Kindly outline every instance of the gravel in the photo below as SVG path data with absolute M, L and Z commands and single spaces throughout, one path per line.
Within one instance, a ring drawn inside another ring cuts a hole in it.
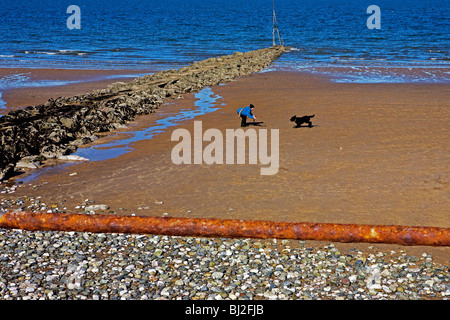
M 348 300 L 448 299 L 450 295 L 449 267 L 435 262 L 430 254 L 424 253 L 418 257 L 408 255 L 402 251 L 363 253 L 354 248 L 342 253 L 332 244 L 310 247 L 302 241 L 177 237 L 150 235 L 104 234 L 74 232 L 32 231 L 0 229 L 0 299 L 15 300 L 23 299 L 62 300 L 129 300 L 133 299 L 192 300 L 220 300 L 305 299 L 312 300 L 325 299 Z M 40 197 L 14 197 L 17 186 L 3 187 L 1 192 L 0 209 L 9 210 L 43 212 L 66 212 L 65 203 L 45 204 Z M 79 206 L 78 211 L 92 214 L 95 201 L 87 199 Z
M 244 299 L 258 300 L 265 299 L 337 299 L 341 300 L 354 299 L 447 299 L 450 294 L 449 267 L 433 263 L 432 257 L 426 253 L 419 257 L 383 253 L 367 254 L 354 250 L 348 253 L 342 253 L 332 244 L 317 248 L 309 248 L 301 241 L 259 241 L 252 239 L 236 239 L 177 237 L 146 235 L 102 234 L 71 232 L 8 230 L 0 229 L 0 299 L 43 299 L 80 300 L 177 299 L 201 300 Z

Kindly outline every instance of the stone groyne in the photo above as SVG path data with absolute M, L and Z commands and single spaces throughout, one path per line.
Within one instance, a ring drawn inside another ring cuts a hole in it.
M 281 55 L 290 49 L 286 47 L 277 46 L 243 53 L 237 52 L 231 55 L 210 58 L 176 70 L 163 71 L 136 79 L 129 83 L 116 82 L 101 90 L 96 90 L 90 93 L 69 97 L 62 97 L 51 99 L 46 104 L 31 106 L 11 112 L 0 119 L 0 180 L 8 178 L 18 164 L 33 167 L 38 165 L 41 160 L 56 158 L 62 158 L 77 150 L 77 146 L 90 142 L 96 138 L 94 133 L 110 131 L 131 120 L 137 115 L 152 113 L 168 98 L 180 98 L 184 93 L 196 92 L 208 86 L 216 85 L 223 82 L 228 82 L 238 77 L 261 71 L 268 66 Z

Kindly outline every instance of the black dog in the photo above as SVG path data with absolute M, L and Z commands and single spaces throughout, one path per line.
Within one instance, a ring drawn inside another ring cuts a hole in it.
M 296 122 L 296 127 L 300 127 L 302 125 L 300 124 L 307 123 L 308 125 L 308 127 L 312 127 L 311 117 L 312 119 L 315 115 L 306 116 L 298 117 L 294 115 L 294 116 L 291 117 L 290 121 L 295 122 Z

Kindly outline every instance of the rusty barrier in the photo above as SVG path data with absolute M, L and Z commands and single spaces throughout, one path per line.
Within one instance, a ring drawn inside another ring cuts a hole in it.
M 366 225 L 322 223 L 290 222 L 281 222 L 254 220 L 221 219 L 201 218 L 143 217 L 139 216 L 95 215 L 59 213 L 6 212 L 0 215 L 0 228 L 11 229 L 38 230 L 67 231 L 102 233 L 125 233 L 182 236 L 216 237 L 233 238 L 270 238 L 343 242 L 355 242 L 384 243 L 405 245 L 450 246 L 450 228 L 389 225 Z

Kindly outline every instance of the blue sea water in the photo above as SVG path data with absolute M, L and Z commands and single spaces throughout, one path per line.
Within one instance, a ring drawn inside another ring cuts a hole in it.
M 97 0 L 32 0 L 14 1 L 0 0 L 0 67 L 99 69 L 126 69 L 157 70 L 180 67 L 213 56 L 257 49 L 272 46 L 272 0 Z M 338 76 L 337 81 L 378 82 L 415 81 L 450 83 L 450 51 L 449 30 L 450 2 L 446 0 L 276 0 L 275 5 L 279 30 L 286 45 L 294 49 L 274 63 L 274 69 L 333 73 Z M 365 12 L 370 5 L 379 5 L 381 12 L 381 29 L 367 29 L 366 22 L 370 14 Z M 81 29 L 68 30 L 66 22 L 71 14 L 65 12 L 70 5 L 78 5 L 81 12 Z M 396 66 L 413 70 L 407 76 L 397 71 Z M 420 68 L 427 68 L 426 73 Z

